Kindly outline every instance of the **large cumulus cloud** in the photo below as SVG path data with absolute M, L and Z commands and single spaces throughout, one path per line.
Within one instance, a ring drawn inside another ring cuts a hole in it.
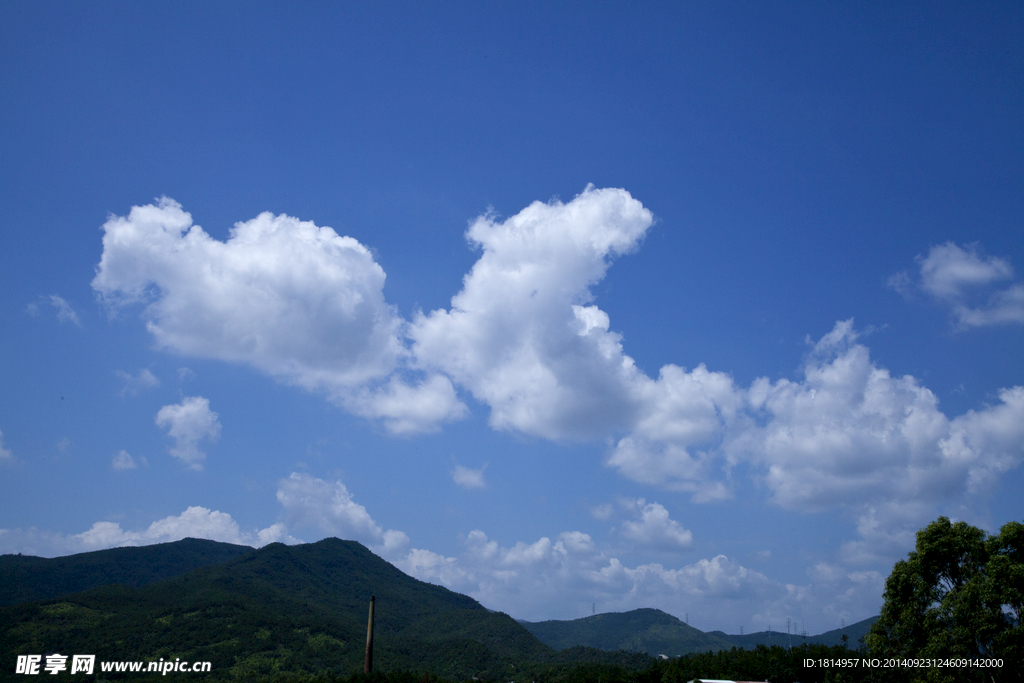
M 536 202 L 503 222 L 488 215 L 475 220 L 466 234 L 471 244 L 482 249 L 482 255 L 464 279 L 463 289 L 453 297 L 451 307 L 416 316 L 409 332 L 418 364 L 445 373 L 491 409 L 491 426 L 554 439 L 604 436 L 610 429 L 627 428 L 635 417 L 636 403 L 632 385 L 637 372 L 631 359 L 623 354 L 619 335 L 609 330 L 609 316 L 592 304 L 591 286 L 603 279 L 612 258 L 635 249 L 652 223 L 653 215 L 624 190 L 589 188 L 568 204 Z
M 439 421 L 459 416 L 464 410 L 447 378 L 435 376 L 408 384 L 393 374 L 407 355 L 400 338 L 403 322 L 383 297 L 385 274 L 365 246 L 328 228 L 285 215 L 262 214 L 249 221 L 235 224 L 226 243 L 212 238 L 174 201 L 164 197 L 156 205 L 134 206 L 127 217 L 113 216 L 104 224 L 103 253 L 92 286 L 112 306 L 143 304 L 147 328 L 160 347 L 182 355 L 246 363 L 284 382 L 323 392 L 355 413 L 382 420 L 396 432 L 433 430 Z

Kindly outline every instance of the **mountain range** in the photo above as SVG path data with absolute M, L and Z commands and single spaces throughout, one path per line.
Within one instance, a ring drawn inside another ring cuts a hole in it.
M 508 615 L 488 610 L 472 598 L 411 578 L 358 543 L 333 539 L 302 545 L 271 544 L 258 550 L 193 539 L 155 546 L 104 551 L 108 567 L 92 553 L 52 560 L 8 555 L 0 563 L 0 585 L 19 583 L 4 594 L 9 601 L 23 595 L 38 599 L 0 607 L 0 653 L 9 660 L 0 665 L 0 680 L 12 674 L 17 654 L 69 653 L 95 654 L 98 661 L 175 659 L 212 662 L 211 680 L 251 680 L 286 673 L 331 673 L 343 675 L 362 670 L 369 599 L 375 595 L 375 668 L 423 671 L 451 678 L 501 678 L 525 666 L 583 661 L 645 667 L 650 658 L 629 653 L 610 654 L 589 648 L 575 648 L 562 654 L 542 643 Z M 89 582 L 100 583 L 111 578 L 136 585 L 110 583 L 67 594 Z M 207 562 L 170 579 L 166 574 Z
M 506 614 L 490 611 L 470 597 L 410 577 L 357 543 L 332 538 L 293 547 L 274 543 L 260 549 L 195 539 L 135 548 L 121 548 L 50 559 L 16 555 L 0 555 L 0 681 L 12 676 L 16 655 L 52 653 L 95 654 L 98 661 L 175 659 L 212 662 L 208 681 L 270 678 L 280 674 L 349 674 L 362 670 L 369 599 L 375 595 L 375 669 L 420 671 L 451 678 L 505 679 L 582 663 L 644 669 L 657 657 L 753 646 L 761 635 L 731 636 L 720 632 L 704 633 L 657 609 L 595 615 L 571 621 L 517 622 Z M 851 647 L 870 625 L 870 620 L 846 628 Z M 807 642 L 838 642 L 838 632 L 828 632 Z M 145 675 L 133 674 L 131 680 L 146 680 Z
M 569 621 L 519 622 L 541 641 L 557 650 L 582 645 L 604 650 L 621 650 L 643 652 L 653 656 L 679 656 L 692 653 L 725 650 L 735 647 L 752 649 L 758 645 L 781 646 L 805 644 L 843 645 L 842 635 L 846 635 L 848 647 L 855 648 L 877 618 L 873 617 L 851 625 L 815 636 L 790 636 L 773 631 L 734 636 L 720 631 L 705 633 L 660 610 L 645 608 L 623 613 L 604 613 Z
M 765 631 L 742 635 L 728 635 L 720 631 L 714 631 L 707 634 L 718 636 L 727 639 L 738 647 L 752 649 L 758 645 L 790 647 L 806 643 L 832 646 L 844 644 L 843 636 L 847 636 L 845 643 L 849 648 L 857 648 L 862 644 L 861 639 L 866 636 L 874 622 L 878 620 L 878 615 L 838 629 L 831 630 L 818 635 L 812 636 L 782 633 L 775 631 Z

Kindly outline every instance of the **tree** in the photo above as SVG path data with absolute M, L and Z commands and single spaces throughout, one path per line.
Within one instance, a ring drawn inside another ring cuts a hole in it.
M 1024 600 L 1024 525 L 1014 522 L 1004 525 L 999 534 L 987 538 L 985 532 L 964 522 L 953 524 L 946 517 L 941 517 L 917 533 L 916 547 L 905 560 L 898 561 L 886 582 L 882 612 L 867 638 L 867 644 L 873 656 L 905 658 L 1003 658 L 1003 669 L 974 670 L 938 669 L 905 671 L 912 680 L 1018 680 L 1020 664 L 1024 663 L 1024 630 L 1020 622 Z

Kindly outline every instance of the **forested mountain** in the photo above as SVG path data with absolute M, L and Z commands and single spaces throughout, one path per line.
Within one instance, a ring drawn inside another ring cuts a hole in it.
M 558 650 L 580 645 L 606 650 L 622 650 L 643 652 L 653 656 L 664 655 L 674 657 L 694 652 L 704 652 L 731 648 L 735 644 L 716 634 L 707 634 L 686 624 L 675 617 L 657 609 L 644 608 L 622 613 L 605 613 L 568 621 L 520 622 L 523 626 L 544 643 Z
M 20 603 L 0 608 L 0 680 L 17 679 L 13 664 L 18 654 L 95 654 L 98 661 L 211 661 L 212 671 L 201 676 L 206 681 L 271 679 L 309 675 L 344 676 L 362 670 L 369 598 L 375 596 L 375 670 L 423 672 L 452 679 L 513 680 L 561 680 L 565 676 L 636 677 L 627 671 L 654 671 L 651 656 L 729 650 L 743 637 L 702 632 L 655 608 L 597 615 L 572 621 L 517 622 L 505 614 L 491 612 L 471 598 L 409 577 L 356 542 L 333 539 L 297 546 L 274 544 L 258 549 L 186 538 L 176 543 L 95 552 L 51 560 L 17 556 L 0 557 L 0 585 L 6 600 Z M 161 676 L 124 672 L 104 677 L 154 681 Z M 25 602 L 25 596 L 49 598 Z
M 0 555 L 0 606 L 52 598 L 110 584 L 140 587 L 182 575 L 199 567 L 226 562 L 253 551 L 252 547 L 191 538 L 174 542 L 138 547 L 115 548 L 55 558 L 46 558 L 18 555 Z
M 473 599 L 409 577 L 356 542 L 327 539 L 318 543 L 295 546 L 272 544 L 220 564 L 202 567 L 184 575 L 139 588 L 109 585 L 51 600 L 0 607 L 0 651 L 13 660 L 14 655 L 52 652 L 97 654 L 97 660 L 154 660 L 158 658 L 213 662 L 213 672 L 206 679 L 249 679 L 281 672 L 353 672 L 362 668 L 369 597 L 376 596 L 375 664 L 380 668 L 421 670 L 458 678 L 499 676 L 514 670 L 516 662 L 557 661 L 558 655 L 505 614 L 489 612 Z M 4 661 L 0 677 L 14 670 Z

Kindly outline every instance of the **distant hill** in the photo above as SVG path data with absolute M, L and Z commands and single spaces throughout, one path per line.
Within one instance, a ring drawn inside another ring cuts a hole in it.
M 587 661 L 594 658 L 584 650 L 562 657 L 505 614 L 491 612 L 469 597 L 409 577 L 356 542 L 327 539 L 318 543 L 295 546 L 272 544 L 219 564 L 202 567 L 180 576 L 138 588 L 112 584 L 51 600 L 0 607 L 0 651 L 10 655 L 52 652 L 95 653 L 98 660 L 152 660 L 158 658 L 213 662 L 213 670 L 204 680 L 249 680 L 273 676 L 279 672 L 330 672 L 348 674 L 362 669 L 369 597 L 376 595 L 375 668 L 421 670 L 452 678 L 497 678 L 512 674 L 521 662 Z M 133 675 L 132 680 L 146 680 L 145 676 Z M 1 668 L 0 679 L 11 670 Z M 591 653 L 608 660 L 606 653 Z
M 784 646 L 791 645 L 796 646 L 804 643 L 828 645 L 843 645 L 842 636 L 847 635 L 847 646 L 851 649 L 857 649 L 861 644 L 859 640 L 868 633 L 871 626 L 879 617 L 875 616 L 844 627 L 813 636 L 788 635 L 777 631 L 767 632 L 758 632 L 741 635 L 729 635 L 719 631 L 714 631 L 709 634 L 728 640 L 736 646 L 752 650 L 757 644 Z
M 606 650 L 623 650 L 647 653 L 652 656 L 665 655 L 674 657 L 695 652 L 706 652 L 732 648 L 734 643 L 718 634 L 707 634 L 686 624 L 675 617 L 657 609 L 644 608 L 622 613 L 605 613 L 568 621 L 519 622 L 542 642 L 557 650 L 562 650 L 580 645 Z
M 569 621 L 519 622 L 544 643 L 557 650 L 564 650 L 576 646 L 585 646 L 602 650 L 623 650 L 646 653 L 652 656 L 665 655 L 673 657 L 694 652 L 728 650 L 734 647 L 753 649 L 757 644 L 781 646 L 804 644 L 843 645 L 842 636 L 846 634 L 848 648 L 855 649 L 860 646 L 859 640 L 868 633 L 877 616 L 819 635 L 806 637 L 794 635 L 790 638 L 776 631 L 737 635 L 730 635 L 720 631 L 705 633 L 689 626 L 675 617 L 656 609 L 639 609 L 624 613 L 605 613 Z
M 254 551 L 252 547 L 191 538 L 174 542 L 138 547 L 122 547 L 55 558 L 15 555 L 0 555 L 0 606 L 48 599 L 109 584 L 119 584 L 132 587 L 141 587 L 181 575 L 203 566 L 222 563 Z

